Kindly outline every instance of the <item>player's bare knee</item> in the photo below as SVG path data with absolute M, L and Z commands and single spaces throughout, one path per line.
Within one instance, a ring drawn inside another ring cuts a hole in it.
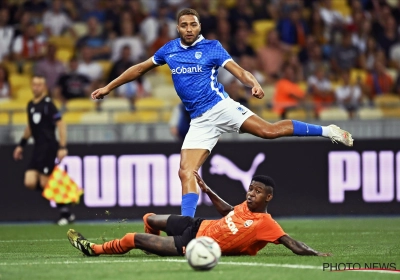
M 273 126 L 266 128 L 262 128 L 261 131 L 261 137 L 265 139 L 273 139 L 278 137 L 278 135 L 275 129 L 275 128 L 271 127 Z
M 35 190 L 37 186 L 37 183 L 32 181 L 25 181 L 24 184 L 27 189 L 31 190 Z
M 190 179 L 193 176 L 192 171 L 186 168 L 183 168 L 181 167 L 178 174 L 181 181 L 185 181 Z

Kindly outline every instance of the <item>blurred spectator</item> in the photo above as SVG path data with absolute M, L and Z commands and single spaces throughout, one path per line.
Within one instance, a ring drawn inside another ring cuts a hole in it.
M 235 58 L 236 57 L 237 58 L 243 55 L 254 56 L 255 56 L 255 53 L 253 49 L 249 44 L 248 42 L 249 38 L 249 30 L 246 28 L 242 28 L 238 29 L 235 35 L 235 39 L 231 42 L 230 51 L 230 55 Z
M 65 0 L 63 1 L 64 9 L 68 17 L 73 21 L 79 21 L 79 12 L 76 6 L 76 4 L 74 0 Z
M 306 45 L 299 50 L 298 57 L 299 61 L 303 64 L 307 62 L 308 61 L 310 56 L 312 56 L 312 53 L 315 45 L 316 47 L 317 43 L 316 40 L 314 36 L 314 35 L 311 34 L 307 36 L 306 41 Z
M 252 27 L 253 18 L 252 17 L 252 11 L 248 0 L 237 0 L 235 6 L 229 10 L 229 15 L 228 19 L 231 27 L 231 34 L 235 34 L 237 30 L 241 27 L 250 28 Z
M 239 103 L 247 107 L 249 107 L 248 102 L 249 97 L 251 97 L 246 94 L 246 90 L 244 86 L 236 79 L 232 79 L 229 83 L 224 85 L 225 87 L 226 92 L 229 93 L 230 98 Z
M 372 70 L 375 62 L 378 51 L 378 47 L 376 41 L 371 35 L 367 40 L 366 44 L 366 48 L 365 52 L 361 55 L 361 59 L 360 64 L 361 64 L 361 68 L 368 71 Z
M 257 80 L 261 85 L 265 84 L 266 80 L 262 73 L 257 70 L 256 67 L 256 63 L 255 58 L 247 55 L 242 55 L 238 63 L 241 67 L 252 74 Z M 247 96 L 245 103 L 248 103 L 247 98 L 255 98 L 253 97 L 252 96 L 252 89 L 243 85 L 242 86 L 243 89 L 246 93 L 246 98 Z M 237 79 L 233 77 L 232 81 Z M 245 101 L 240 101 L 243 102 Z
M 105 30 L 108 34 L 112 33 L 118 34 L 119 32 L 119 25 L 121 21 L 121 15 L 124 10 L 125 6 L 124 5 L 124 0 L 107 0 L 109 1 L 105 1 L 106 8 L 105 17 L 105 22 L 104 26 Z
M 394 93 L 399 95 L 400 97 L 400 74 L 398 74 L 395 85 L 394 89 Z
M 380 47 L 384 50 L 386 58 L 389 58 L 389 54 L 391 46 L 395 44 L 398 40 L 399 37 L 395 19 L 393 17 L 389 17 L 385 22 L 385 27 L 383 32 L 379 34 L 379 35 L 377 40 Z
M 145 45 L 150 46 L 153 44 L 157 37 L 160 28 L 163 24 L 167 24 L 169 27 L 169 34 L 171 38 L 176 38 L 177 34 L 176 26 L 176 22 L 168 17 L 168 6 L 164 4 L 159 4 L 157 16 L 149 16 L 142 21 L 140 28 L 141 35 L 143 36 Z
M 322 17 L 318 9 L 313 9 L 309 20 L 308 26 L 310 26 L 310 31 L 311 33 L 314 37 L 317 43 L 322 45 L 328 43 L 330 38 L 329 29 L 326 25 L 322 18 Z
M 231 31 L 229 23 L 226 19 L 220 19 L 222 20 L 218 20 L 217 31 L 217 35 L 218 39 L 224 48 L 229 52 L 230 52 L 230 46 L 231 40 L 230 31 Z
M 11 90 L 8 78 L 8 72 L 6 68 L 4 66 L 0 65 L 0 102 L 2 101 L 9 100 L 11 97 Z
M 134 26 L 132 22 L 121 22 L 121 30 L 122 32 L 121 37 L 117 37 L 111 44 L 112 53 L 111 58 L 112 61 L 116 61 L 120 59 L 121 49 L 125 46 L 129 46 L 131 53 L 131 62 L 135 63 L 139 62 L 143 57 L 145 53 L 145 50 L 141 40 L 138 36 L 135 36 L 134 30 Z
M 359 85 L 361 81 L 359 79 L 356 85 L 350 83 L 350 70 L 343 70 L 341 74 L 342 85 L 335 90 L 335 94 L 337 105 L 348 111 L 350 118 L 354 118 L 356 112 L 361 105 L 362 97 L 362 91 Z
M 170 131 L 173 136 L 180 141 L 183 142 L 184 139 L 189 129 L 190 125 L 190 121 L 191 121 L 189 113 L 186 110 L 182 102 L 176 106 L 174 108 L 172 112 L 169 124 Z
M 357 29 L 352 35 L 352 44 L 357 47 L 360 53 L 364 53 L 366 51 L 367 47 L 367 43 L 369 36 L 371 32 L 371 22 L 367 20 L 365 20 L 360 24 L 360 28 Z
M 159 34 L 156 40 L 157 41 L 154 41 L 149 50 L 149 56 L 153 56 L 155 52 L 172 39 L 169 35 L 169 28 L 167 24 L 164 24 L 160 26 Z
M 47 10 L 48 6 L 46 2 L 47 1 L 39 0 L 27 0 L 23 5 L 23 9 L 24 11 L 28 11 L 31 13 L 34 23 L 40 23 L 42 20 L 43 13 Z
M 14 30 L 13 26 L 9 25 L 8 26 L 9 18 L 9 12 L 7 8 L 1 8 L 0 11 L 0 62 L 9 58 L 11 51 L 11 44 L 14 34 Z
M 396 44 L 392 45 L 392 46 L 390 49 L 390 57 L 389 55 L 390 62 L 390 66 L 398 69 L 399 71 L 400 69 L 400 36 Z M 0 32 L 1 34 L 1 30 Z
M 100 31 L 100 27 L 98 21 L 95 17 L 90 17 L 87 22 L 88 30 L 88 34 L 78 40 L 77 44 L 77 48 L 80 49 L 84 46 L 89 47 L 92 54 L 94 60 L 101 59 L 107 59 L 110 53 L 110 49 L 106 42 L 106 38 Z
M 43 25 L 48 36 L 60 36 L 63 32 L 67 30 L 74 36 L 76 35 L 71 27 L 72 23 L 70 19 L 66 14 L 66 13 L 62 11 L 62 4 L 61 0 L 53 0 L 52 5 L 52 9 L 44 13 L 43 20 Z
M 33 19 L 32 21 L 31 13 L 27 11 L 24 11 L 22 14 L 20 19 L 15 26 L 15 31 L 14 38 L 18 37 L 19 35 L 23 35 L 24 32 L 30 24 L 33 24 Z
M 277 29 L 280 35 L 281 41 L 287 44 L 294 45 L 299 45 L 303 47 L 306 45 L 306 37 L 309 32 L 308 27 L 305 21 L 301 17 L 301 12 L 299 8 L 293 8 L 289 13 L 289 17 L 281 19 L 278 24 Z
M 292 68 L 295 74 L 294 77 L 294 81 L 299 82 L 303 81 L 304 79 L 304 74 L 303 67 L 299 61 L 297 56 L 295 52 L 290 52 L 292 53 L 289 53 L 287 58 L 287 62 Z
M 330 64 L 329 62 L 323 59 L 321 47 L 315 44 L 309 54 L 309 59 L 304 65 L 304 76 L 307 77 L 314 74 L 317 68 L 323 68 L 325 73 L 326 73 L 330 76 L 331 71 Z
M 275 93 L 273 99 L 273 110 L 279 114 L 282 118 L 286 118 L 286 113 L 290 110 L 299 107 L 305 98 L 305 94 L 303 90 L 294 82 L 294 72 L 291 66 L 286 63 L 283 67 L 283 77 L 276 83 L 275 88 Z
M 271 13 L 272 14 L 276 13 L 276 10 L 273 4 L 271 2 L 273 1 L 259 0 L 251 0 L 251 4 L 253 15 L 253 19 L 256 20 L 268 20 L 272 19 Z
M 308 93 L 311 97 L 314 103 L 316 116 L 318 116 L 320 111 L 324 108 L 329 106 L 333 104 L 334 100 L 334 92 L 331 83 L 327 77 L 325 70 L 322 66 L 318 66 L 315 70 L 314 74 L 308 78 L 307 82 L 308 88 Z
M 159 5 L 159 0 L 140 0 L 142 6 L 145 12 L 145 13 L 150 14 L 155 14 Z
M 24 31 L 23 35 L 19 35 L 14 41 L 13 46 L 13 50 L 14 58 L 19 61 L 26 60 L 35 60 L 39 58 L 43 55 L 44 51 L 44 47 L 45 39 L 43 36 L 38 36 L 37 33 L 36 27 L 33 23 L 29 23 Z
M 321 17 L 324 22 L 329 34 L 335 30 L 336 29 L 340 29 L 349 21 L 342 14 L 332 8 L 332 0 L 322 0 L 321 2 L 322 6 L 320 8 L 320 13 Z
M 276 81 L 279 76 L 280 70 L 284 62 L 285 54 L 285 48 L 279 40 L 277 30 L 270 30 L 267 36 L 267 40 L 266 45 L 260 48 L 257 53 L 258 60 L 261 68 L 266 76 L 267 81 Z
M 356 67 L 359 63 L 360 58 L 358 49 L 352 45 L 351 40 L 351 34 L 347 32 L 344 32 L 341 40 L 341 44 L 333 49 L 331 60 L 332 68 L 335 73 L 338 74 L 343 70 L 350 69 Z
M 92 87 L 97 88 L 96 84 L 100 83 L 102 78 L 103 72 L 101 65 L 93 60 L 92 56 L 92 52 L 90 47 L 84 46 L 81 51 L 81 61 L 79 62 L 77 72 L 80 74 L 87 76 L 94 85 Z
M 57 82 L 57 86 L 53 92 L 54 93 L 54 97 L 60 100 L 65 104 L 66 101 L 71 99 L 89 96 L 91 89 L 90 82 L 89 78 L 85 75 L 81 74 L 77 72 L 78 66 L 78 61 L 76 57 L 72 57 L 69 63 L 69 72 L 62 75 Z
M 56 59 L 56 52 L 57 50 L 54 44 L 48 44 L 45 56 L 43 59 L 39 60 L 35 67 L 34 71 L 35 75 L 43 76 L 46 80 L 46 84 L 49 91 L 52 92 L 57 83 L 59 78 L 65 71 L 64 65 L 60 61 Z
M 140 31 L 140 25 L 145 18 L 146 18 L 146 14 L 143 12 L 140 1 L 138 0 L 129 0 L 128 3 L 129 11 L 132 17 L 132 19 L 134 23 L 135 30 L 134 31 L 135 33 L 139 33 Z
M 105 22 L 106 18 L 105 12 L 102 5 L 102 1 L 100 0 L 84 0 L 86 1 L 81 1 L 81 2 L 86 4 L 82 4 L 84 8 L 83 11 L 83 20 L 86 21 L 93 17 L 97 19 L 97 21 L 103 24 Z
M 391 93 L 393 89 L 393 81 L 391 77 L 391 76 L 386 73 L 386 69 L 383 61 L 381 60 L 376 60 L 374 64 L 374 69 L 368 75 L 366 81 L 367 89 L 368 89 L 367 93 L 370 100 L 374 100 L 372 99 L 377 95 L 388 93 Z
M 207 37 L 208 33 L 212 32 L 214 31 L 216 26 L 217 26 L 217 20 L 216 16 L 212 15 L 210 12 L 210 0 L 203 0 L 198 3 L 197 12 L 198 12 L 201 19 L 201 32 L 204 37 Z
M 114 63 L 109 74 L 108 81 L 108 83 L 115 79 L 134 64 L 132 60 L 131 49 L 130 45 L 125 45 L 120 49 L 120 53 L 118 59 Z

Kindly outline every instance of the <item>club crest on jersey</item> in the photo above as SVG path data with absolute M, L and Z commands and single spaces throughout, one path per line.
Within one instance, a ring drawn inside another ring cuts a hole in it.
M 253 220 L 247 220 L 246 222 L 245 220 L 244 227 L 249 227 L 253 224 Z
M 195 57 L 196 59 L 200 59 L 202 56 L 202 52 L 195 52 Z
M 33 122 L 36 124 L 38 124 L 41 120 L 41 113 L 39 112 L 35 112 L 32 117 Z
M 34 114 L 33 113 L 35 112 L 35 108 L 33 106 L 30 110 L 30 113 Z

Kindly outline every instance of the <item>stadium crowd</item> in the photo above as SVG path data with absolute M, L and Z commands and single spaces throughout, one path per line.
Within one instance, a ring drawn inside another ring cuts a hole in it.
M 250 89 L 244 87 L 224 69 L 220 69 L 219 78 L 232 98 L 255 110 L 265 110 L 282 118 L 295 118 L 299 108 L 316 118 L 320 117 L 321 112 L 333 107 L 345 112 L 349 118 L 357 117 L 357 110 L 363 107 L 374 108 L 377 99 L 386 95 L 400 102 L 400 1 L 376 0 L 197 0 L 51 0 L 2 0 L 0 9 L 0 100 L 15 99 L 20 93 L 10 81 L 11 75 L 18 76 L 36 74 L 45 76 L 50 96 L 64 104 L 73 98 L 88 97 L 91 91 L 112 80 L 133 64 L 146 59 L 167 42 L 177 37 L 175 15 L 182 7 L 192 7 L 200 13 L 203 36 L 207 39 L 217 39 L 239 64 L 254 75 L 266 89 L 266 98 L 262 101 L 251 99 Z M 152 84 L 146 77 L 126 84 L 114 91 L 114 95 L 127 98 L 133 111 L 138 99 L 152 95 Z M 96 108 L 101 109 L 101 102 Z

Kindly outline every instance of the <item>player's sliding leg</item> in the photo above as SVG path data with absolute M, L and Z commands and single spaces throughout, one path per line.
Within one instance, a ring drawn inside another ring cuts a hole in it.
M 207 158 L 210 152 L 206 149 L 181 149 L 181 159 L 180 163 L 179 176 L 181 181 L 182 187 L 182 196 L 181 213 L 183 216 L 187 216 L 194 217 L 195 212 L 197 207 L 197 203 L 199 198 L 199 192 L 194 175 L 193 174 L 193 170 L 199 170 L 199 169 Z
M 166 231 L 167 221 L 170 216 L 171 215 L 157 215 L 153 213 L 148 213 L 143 216 L 144 226 L 145 233 L 153 234 L 156 235 L 160 235 L 160 231 Z
M 97 244 L 90 242 L 79 233 L 72 229 L 70 229 L 67 233 L 68 238 L 72 246 L 73 246 L 88 256 L 97 256 L 103 254 L 124 254 L 133 249 L 140 249 L 162 256 L 178 256 L 180 255 L 175 246 L 174 237 L 163 237 L 150 234 L 130 233 L 126 234 L 123 238 L 109 241 L 102 244 Z
M 253 115 L 246 120 L 242 125 L 240 129 L 242 132 L 249 133 L 262 138 L 269 139 L 273 139 L 286 136 L 320 136 L 330 138 L 334 143 L 339 142 L 347 146 L 353 146 L 353 140 L 350 133 L 334 125 L 324 126 L 315 125 L 293 120 L 284 120 L 274 123 L 270 123 L 262 119 L 256 115 Z

